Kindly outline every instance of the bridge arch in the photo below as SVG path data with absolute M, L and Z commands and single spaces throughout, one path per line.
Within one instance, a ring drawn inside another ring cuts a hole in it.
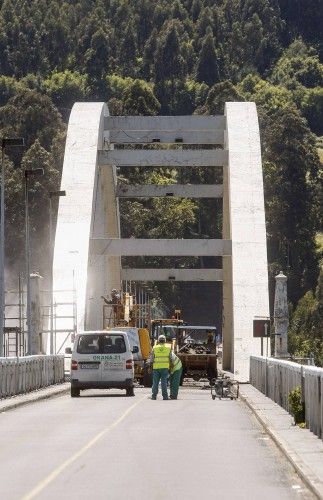
M 66 191 L 67 197 L 60 198 L 53 266 L 53 282 L 55 293 L 55 301 L 59 302 L 67 289 L 76 288 L 78 329 L 96 329 L 102 327 L 101 296 L 113 287 L 120 288 L 121 279 L 135 279 L 141 274 L 146 281 L 168 279 L 170 275 L 181 281 L 206 281 L 223 280 L 223 312 L 224 368 L 231 370 L 239 380 L 249 380 L 249 356 L 260 354 L 260 339 L 253 339 L 253 317 L 267 317 L 269 313 L 266 237 L 260 140 L 256 107 L 254 103 L 226 103 L 225 116 L 147 117 L 110 117 L 106 105 L 102 103 L 75 103 L 69 121 L 62 177 L 61 189 Z M 169 196 L 171 190 L 173 195 L 187 197 L 223 197 L 223 239 L 185 240 L 152 240 L 120 239 L 118 197 Z M 223 170 L 223 185 L 203 186 L 176 185 L 168 186 L 117 186 L 116 169 L 117 165 L 124 166 L 221 166 Z M 223 269 L 203 270 L 198 274 L 197 270 L 152 269 L 138 270 L 121 270 L 121 255 L 196 255 L 223 256 Z M 115 144 L 147 144 L 153 142 L 199 144 L 201 149 L 188 150 L 183 149 L 131 150 L 113 149 Z M 218 145 L 216 149 L 203 149 L 204 144 Z

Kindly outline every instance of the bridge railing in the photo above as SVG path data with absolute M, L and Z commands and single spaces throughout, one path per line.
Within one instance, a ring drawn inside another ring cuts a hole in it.
M 257 356 L 251 356 L 250 361 L 250 383 L 264 394 L 288 411 L 290 412 L 288 397 L 291 390 L 300 385 L 302 392 L 302 398 L 305 405 L 305 414 L 307 427 L 317 436 L 323 439 L 323 369 L 317 367 L 302 365 L 293 362 Z
M 0 398 L 4 398 L 42 388 L 54 384 L 59 383 L 64 381 L 64 356 L 53 355 L 53 356 L 38 355 L 36 356 L 28 356 L 17 358 L 0 358 Z

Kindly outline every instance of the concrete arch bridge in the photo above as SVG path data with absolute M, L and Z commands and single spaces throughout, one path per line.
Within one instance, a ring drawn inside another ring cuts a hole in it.
M 181 281 L 223 281 L 223 354 L 224 368 L 230 369 L 239 380 L 249 379 L 249 356 L 260 354 L 260 340 L 253 338 L 253 320 L 255 316 L 267 317 L 269 312 L 266 237 L 261 154 L 257 111 L 254 103 L 226 102 L 224 116 L 183 116 L 133 117 L 110 116 L 105 103 L 75 103 L 69 120 L 61 186 L 67 197 L 60 198 L 53 261 L 53 286 L 56 304 L 63 303 L 65 290 L 76 289 L 77 329 L 102 329 L 102 295 L 112 288 L 120 288 L 122 280 L 147 281 L 168 280 L 170 275 Z M 121 239 L 118 203 L 120 197 L 153 197 L 170 195 L 191 198 L 223 198 L 223 239 L 163 240 Z M 223 167 L 223 185 L 150 185 L 130 186 L 118 185 L 116 171 L 117 166 L 132 168 L 137 166 L 216 167 Z M 121 269 L 121 256 L 222 256 L 223 269 Z M 116 149 L 114 145 L 151 143 L 172 144 L 179 143 L 196 145 L 194 149 Z M 63 333 L 56 335 L 56 348 L 60 346 L 65 337 Z M 217 149 L 206 149 L 204 145 L 218 145 Z

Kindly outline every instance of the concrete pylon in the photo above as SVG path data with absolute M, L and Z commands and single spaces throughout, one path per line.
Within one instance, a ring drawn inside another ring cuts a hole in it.
M 71 320 L 60 320 L 59 317 L 70 316 L 72 307 L 63 304 L 72 301 L 72 296 L 76 298 L 77 322 L 77 331 L 102 329 L 102 302 L 101 295 L 106 295 L 113 288 L 120 289 L 121 275 L 121 257 L 101 255 L 91 256 L 89 249 L 90 238 L 101 236 L 116 238 L 120 237 L 118 202 L 115 194 L 116 188 L 116 168 L 110 164 L 101 168 L 98 164 L 98 150 L 103 149 L 103 140 L 104 120 L 109 114 L 107 106 L 103 103 L 75 103 L 70 116 L 68 127 L 62 176 L 60 189 L 66 191 L 66 196 L 59 199 L 53 263 L 53 286 L 57 317 L 56 350 L 70 345 L 66 332 L 71 326 Z
M 223 367 L 233 372 L 235 377 L 241 382 L 249 380 L 249 371 L 250 355 L 261 355 L 261 345 L 258 339 L 253 337 L 253 318 L 258 317 L 269 317 L 267 254 L 265 216 L 262 165 L 259 129 L 256 105 L 251 102 L 228 102 L 225 106 L 226 125 L 224 146 L 228 151 L 228 165 L 223 170 L 223 238 L 232 241 L 232 256 L 223 256 Z
M 289 357 L 288 348 L 288 332 L 289 320 L 288 311 L 287 288 L 287 278 L 281 270 L 280 272 L 275 278 L 276 282 L 275 289 L 274 316 L 275 340 L 275 357 L 284 358 Z

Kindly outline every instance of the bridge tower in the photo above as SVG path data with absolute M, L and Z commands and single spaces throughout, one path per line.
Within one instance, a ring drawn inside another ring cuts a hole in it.
M 102 327 L 101 296 L 112 288 L 120 288 L 121 280 L 146 281 L 164 281 L 172 277 L 179 281 L 223 281 L 223 308 L 224 368 L 231 370 L 239 380 L 249 380 L 249 355 L 260 353 L 260 340 L 253 338 L 253 317 L 269 315 L 266 240 L 261 155 L 257 115 L 255 103 L 226 103 L 225 116 L 143 117 L 111 117 L 105 104 L 99 103 L 75 103 L 69 121 L 61 187 L 68 196 L 60 199 L 54 255 L 54 281 L 55 301 L 60 302 L 59 290 L 75 287 L 77 291 L 78 329 L 98 329 Z M 193 198 L 212 198 L 223 197 L 223 239 L 160 240 L 146 239 L 120 239 L 118 199 L 128 197 L 153 197 L 174 196 Z M 117 166 L 132 168 L 136 166 L 205 167 L 221 167 L 223 171 L 223 185 L 176 185 L 162 186 L 152 185 L 126 186 L 117 184 L 116 171 Z M 222 256 L 223 269 L 121 269 L 121 255 L 194 256 Z M 117 149 L 116 144 L 195 144 L 195 148 Z M 204 145 L 212 145 L 210 150 Z

